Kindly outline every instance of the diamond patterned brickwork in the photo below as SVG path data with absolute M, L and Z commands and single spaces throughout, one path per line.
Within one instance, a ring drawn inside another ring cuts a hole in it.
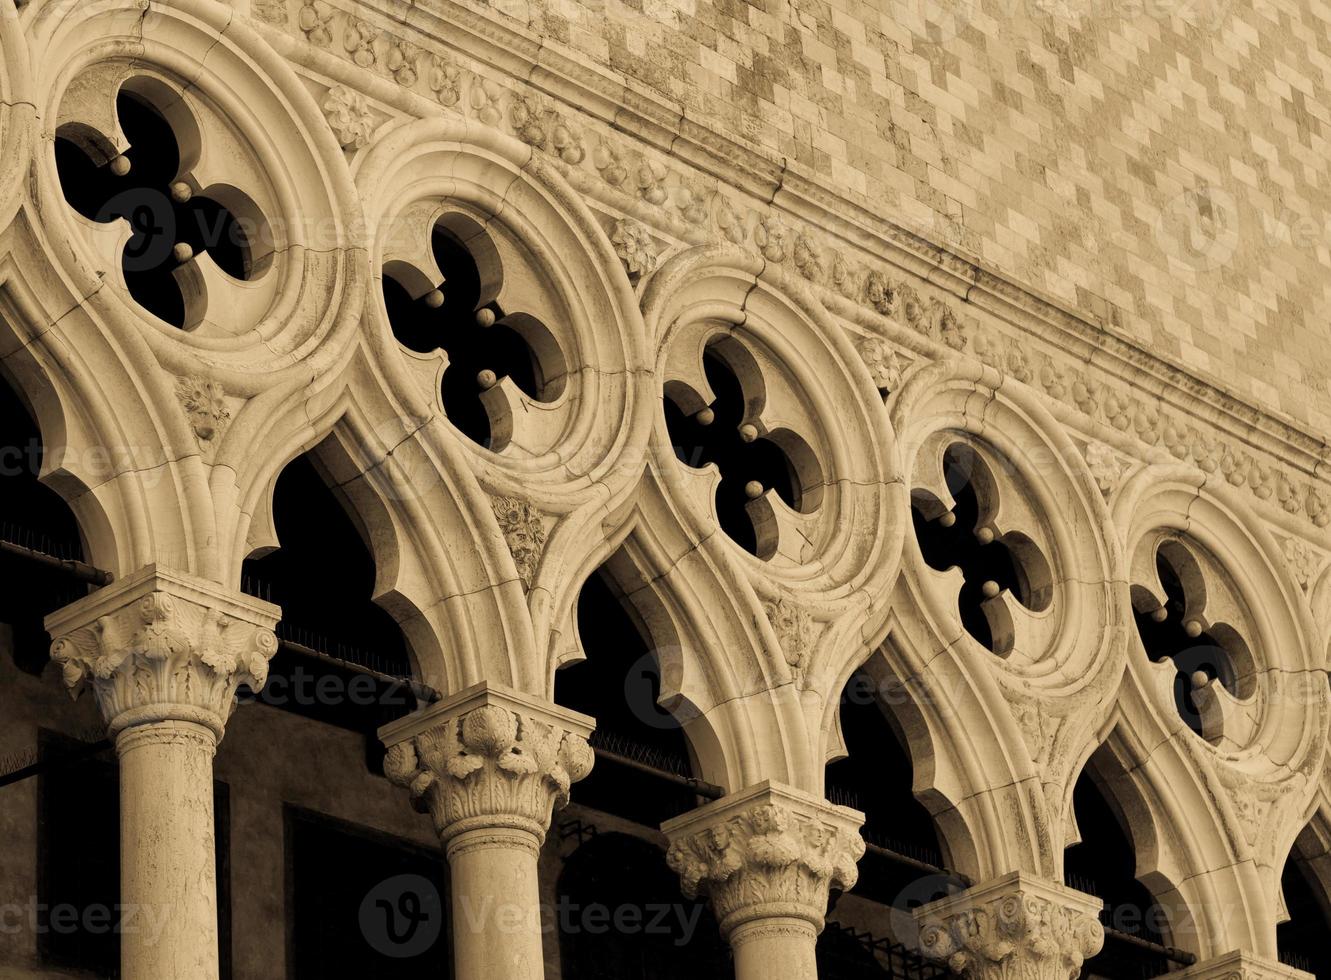
M 971 0 L 834 0 L 584 0 L 496 0 L 492 9 L 682 105 L 689 117 L 741 138 L 863 205 L 1077 310 L 1115 324 L 1139 342 L 1268 406 L 1322 428 L 1331 417 L 1331 345 L 1326 342 L 1331 302 L 1331 162 L 1326 129 L 1330 122 L 1331 6 L 1319 0 L 1114 0 Z

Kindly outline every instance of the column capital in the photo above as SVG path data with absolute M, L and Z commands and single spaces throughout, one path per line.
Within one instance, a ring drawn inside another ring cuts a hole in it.
M 851 889 L 857 880 L 857 863 L 866 848 L 859 832 L 864 814 L 784 785 L 764 782 L 727 796 L 664 823 L 661 828 L 670 841 L 666 862 L 681 878 L 686 895 L 708 894 L 723 933 L 735 944 L 740 928 L 747 938 L 761 920 L 780 921 L 815 936 L 822 928 L 830 888 Z
M 1093 896 L 1019 872 L 1012 872 L 914 910 L 914 916 L 920 928 L 920 945 L 923 956 L 943 962 L 970 980 L 1001 980 L 1014 975 L 1037 980 L 1068 980 L 1079 975 L 1084 960 L 1101 951 L 1105 935 L 1098 916 L 1104 904 Z
M 1235 950 L 1165 975 L 1159 980 L 1313 980 L 1313 975 L 1274 960 L 1261 957 L 1239 950 Z
M 150 565 L 46 616 L 45 627 L 52 637 L 51 658 L 61 666 L 65 683 L 75 697 L 88 687 L 93 690 L 113 738 L 128 728 L 165 721 L 187 722 L 204 726 L 220 739 L 235 704 L 235 692 L 242 683 L 257 691 L 266 681 L 269 661 L 278 647 L 273 630 L 281 614 L 279 607 L 253 597 L 229 591 L 214 582 Z
M 595 727 L 594 719 L 505 687 L 483 682 L 381 728 L 379 734 L 388 751 L 383 768 L 390 781 L 408 787 L 418 807 L 431 813 L 441 839 L 452 854 L 465 834 L 468 844 L 508 843 L 540 848 L 554 809 L 568 802 L 570 786 L 590 773 L 594 758 L 587 739 Z M 506 841 L 489 838 L 510 832 Z

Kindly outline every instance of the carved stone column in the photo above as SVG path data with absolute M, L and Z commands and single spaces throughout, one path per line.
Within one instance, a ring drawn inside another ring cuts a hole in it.
M 857 879 L 856 863 L 865 851 L 859 831 L 864 815 L 786 786 L 765 782 L 722 798 L 661 825 L 670 842 L 667 861 L 681 877 L 684 891 L 690 897 L 706 893 L 734 954 L 736 980 L 817 980 L 815 949 L 832 887 L 849 890 Z
M 570 786 L 591 771 L 594 757 L 586 739 L 595 727 L 593 719 L 484 682 L 380 729 L 380 737 L 388 748 L 384 770 L 392 781 L 409 787 L 417 807 L 431 814 L 449 860 L 453 906 L 455 977 L 542 980 L 544 974 L 537 859 L 554 808 L 567 802 Z
M 51 653 L 74 696 L 90 686 L 109 725 L 120 760 L 121 833 L 122 975 L 126 980 L 160 980 L 168 977 L 217 978 L 219 969 L 212 761 L 240 684 L 261 688 L 277 645 L 273 630 L 281 611 L 270 603 L 228 592 L 213 583 L 151 565 L 48 616 L 45 624 L 53 639 Z
M 1236 950 L 1164 975 L 1160 980 L 1313 980 L 1313 975 L 1278 962 Z
M 1069 980 L 1078 976 L 1084 960 L 1097 954 L 1103 946 L 1104 934 L 1098 915 L 1103 903 L 1099 899 L 1064 886 L 1013 872 L 919 908 L 913 913 L 920 928 L 921 953 L 929 958 L 941 961 L 969 980 L 1003 980 L 1012 976 L 1032 980 Z

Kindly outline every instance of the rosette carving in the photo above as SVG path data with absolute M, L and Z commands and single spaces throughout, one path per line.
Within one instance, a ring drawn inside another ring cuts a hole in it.
M 248 597 L 223 593 L 214 583 L 150 567 L 50 615 L 46 627 L 54 638 L 50 656 L 61 666 L 65 682 L 74 697 L 90 686 L 114 735 L 131 726 L 170 719 L 196 722 L 212 729 L 219 738 L 234 707 L 237 688 L 243 684 L 257 691 L 267 680 L 268 662 L 278 648 L 273 629 L 281 612 L 273 605 Z
M 723 932 L 728 936 L 739 926 L 762 918 L 804 919 L 814 932 L 821 931 L 830 888 L 851 889 L 857 880 L 856 864 L 866 849 L 858 831 L 864 816 L 858 812 L 772 783 L 763 783 L 667 822 L 661 827 L 671 841 L 666 862 L 680 876 L 686 896 L 708 895 Z
M 1103 928 L 1098 920 L 1099 900 L 1066 887 L 1012 873 L 917 909 L 914 914 L 920 927 L 920 950 L 926 957 L 946 963 L 950 969 L 972 980 L 1069 980 L 1079 975 L 1083 962 L 1100 951 L 1104 941 Z
M 590 773 L 594 759 L 587 738 L 593 727 L 591 719 L 483 683 L 385 728 L 380 734 L 388 748 L 383 769 L 390 780 L 409 789 L 417 808 L 430 813 L 445 844 L 467 831 L 505 828 L 526 831 L 534 837 L 533 848 L 543 839 L 554 809 L 568 803 L 570 786 Z

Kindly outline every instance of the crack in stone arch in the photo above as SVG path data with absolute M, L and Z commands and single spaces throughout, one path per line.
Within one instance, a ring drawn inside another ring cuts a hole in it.
M 817 462 L 802 437 L 786 429 L 770 431 L 762 420 L 765 399 L 761 371 L 749 352 L 731 336 L 710 341 L 702 354 L 703 374 L 715 397 L 709 404 L 687 382 L 668 380 L 664 400 L 665 418 L 674 453 L 682 464 L 698 470 L 714 464 L 722 475 L 714 497 L 720 527 L 740 546 L 761 558 L 768 559 L 776 552 L 780 528 L 765 495 L 773 491 L 784 505 L 799 513 L 812 513 L 820 503 L 818 496 L 805 489 L 822 483 L 821 477 L 810 479 Z

